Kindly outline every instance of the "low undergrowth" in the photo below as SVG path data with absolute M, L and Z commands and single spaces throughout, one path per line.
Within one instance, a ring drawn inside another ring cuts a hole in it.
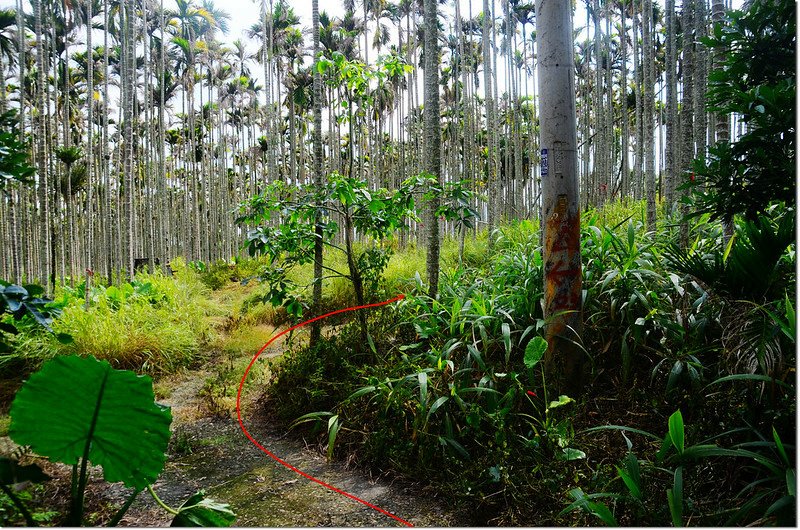
M 721 248 L 719 225 L 702 218 L 693 224 L 689 249 L 681 251 L 665 220 L 659 239 L 645 231 L 640 221 L 615 211 L 604 216 L 620 220 L 608 227 L 600 213 L 585 215 L 582 229 L 584 284 L 584 393 L 579 396 L 551 396 L 538 364 L 542 341 L 542 262 L 536 227 L 523 223 L 502 229 L 497 239 L 497 251 L 464 267 L 448 267 L 442 276 L 439 299 L 429 300 L 419 275 L 402 303 L 370 312 L 370 336 L 376 348 L 364 351 L 353 323 L 311 349 L 299 344 L 275 364 L 265 412 L 296 431 L 319 436 L 330 457 L 344 456 L 381 471 L 392 470 L 432 483 L 463 502 L 477 524 L 582 525 L 595 523 L 638 525 L 695 524 L 783 524 L 793 521 L 794 499 L 794 403 L 794 247 L 782 229 L 780 214 L 768 223 L 739 222 L 733 243 Z M 755 270 L 763 270 L 758 285 L 746 278 Z
M 159 272 L 154 274 L 138 273 L 134 281 L 115 286 L 96 285 L 91 287 L 87 309 L 85 283 L 73 288 L 64 285 L 56 294 L 55 301 L 49 305 L 60 311 L 60 316 L 50 324 L 54 333 L 49 333 L 32 321 L 24 321 L 19 325 L 20 333 L 13 338 L 11 351 L 0 356 L 0 370 L 29 372 L 37 368 L 42 362 L 59 354 L 71 354 L 92 355 L 99 359 L 108 360 L 114 367 L 133 369 L 150 373 L 164 373 L 192 363 L 214 336 L 210 318 L 220 314 L 220 308 L 209 299 L 209 290 L 200 281 L 196 273 L 182 266 L 181 260 L 173 260 L 174 277 Z

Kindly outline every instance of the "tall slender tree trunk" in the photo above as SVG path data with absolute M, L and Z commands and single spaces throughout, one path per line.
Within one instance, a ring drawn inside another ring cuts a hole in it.
M 423 162 L 425 171 L 435 177 L 437 187 L 442 184 L 441 169 L 441 139 L 439 89 L 439 60 L 437 0 L 424 0 L 424 22 L 425 32 L 424 51 L 425 55 L 424 90 L 424 110 L 425 138 Z M 427 216 L 428 239 L 426 268 L 429 287 L 429 296 L 433 299 L 437 298 L 438 290 L 440 239 L 438 218 L 436 212 L 439 205 L 438 199 L 434 199 L 427 206 Z
M 620 186 L 620 197 L 627 199 L 630 187 L 629 146 L 630 130 L 630 117 L 628 107 L 628 51 L 627 42 L 628 36 L 626 16 L 627 14 L 627 5 L 626 0 L 622 0 L 621 36 L 620 34 L 622 59 L 621 72 L 621 87 L 622 131 L 621 147 L 622 155 L 621 170 L 622 174 Z
M 496 227 L 499 227 L 502 220 L 503 208 L 501 208 L 502 194 L 502 183 L 501 164 L 502 160 L 500 154 L 500 123 L 498 106 L 499 98 L 499 90 L 497 66 L 497 56 L 499 47 L 497 44 L 497 38 L 498 32 L 495 26 L 496 17 L 495 8 L 496 6 L 494 1 L 490 2 L 491 10 L 491 70 L 493 103 L 491 126 L 491 133 L 492 149 L 495 153 L 493 158 L 494 164 L 492 171 L 494 177 L 491 181 L 490 196 L 493 196 L 492 204 Z M 490 233 L 490 244 L 494 244 L 492 238 Z
M 694 0 L 683 0 L 681 19 L 683 31 L 682 41 L 683 47 L 683 60 L 681 69 L 683 76 L 683 94 L 680 121 L 682 142 L 680 148 L 680 162 L 681 180 L 685 180 L 687 174 L 690 170 L 695 151 L 694 126 L 694 83 L 693 79 L 694 71 L 694 40 L 693 36 L 694 18 Z M 680 238 L 683 247 L 688 243 L 688 224 L 682 222 L 680 232 Z
M 14 234 L 12 241 L 12 249 L 14 268 L 14 275 L 15 283 L 21 283 L 23 266 L 29 277 L 35 272 L 32 267 L 27 267 L 27 260 L 22 259 L 22 240 L 28 241 L 26 254 L 29 260 L 32 253 L 30 242 L 32 238 L 24 237 L 26 224 L 27 210 L 25 198 L 25 193 L 22 189 L 18 188 L 12 192 L 9 206 Z M 22 0 L 18 0 L 16 7 L 18 62 L 19 93 L 20 103 L 18 111 L 20 141 L 25 141 L 25 120 L 26 92 L 24 83 L 26 67 L 26 43 L 24 25 Z M 17 199 L 17 208 L 15 209 L 13 201 L 15 195 Z
M 573 47 L 571 10 L 569 4 L 560 0 L 537 0 L 537 16 L 539 52 L 538 77 L 540 100 L 540 121 L 544 235 L 543 257 L 544 265 L 544 316 L 547 323 L 545 330 L 548 347 L 545 357 L 545 365 L 558 392 L 575 393 L 581 390 L 581 354 L 576 345 L 582 333 L 580 230 L 579 186 L 577 172 L 577 143 Z
M 605 105 L 604 109 L 606 114 L 605 120 L 605 135 L 607 148 L 605 154 L 605 160 L 606 172 L 602 182 L 600 193 L 601 204 L 605 204 L 613 189 L 614 183 L 615 152 L 616 144 L 614 137 L 614 117 L 612 63 L 613 59 L 611 42 L 612 38 L 611 31 L 611 2 L 606 2 L 605 8 L 606 28 L 604 47 L 606 57 L 605 62 L 605 76 L 606 92 Z
M 676 51 L 675 32 L 675 0 L 666 0 L 665 12 L 666 34 L 666 46 L 665 53 L 667 110 L 665 131 L 666 135 L 665 143 L 666 147 L 665 157 L 666 161 L 665 190 L 665 209 L 668 216 L 673 212 L 675 205 L 675 196 L 677 180 L 675 158 L 675 153 L 677 117 Z
M 593 207 L 599 205 L 598 193 L 606 177 L 606 156 L 608 148 L 606 141 L 606 130 L 603 91 L 603 77 L 601 73 L 603 62 L 603 51 L 601 47 L 600 8 L 599 0 L 593 0 L 592 12 L 595 66 L 594 74 L 594 131 L 595 129 L 592 178 L 587 191 L 589 202 Z
M 495 172 L 495 161 L 497 156 L 494 139 L 495 125 L 495 102 L 492 91 L 492 60 L 490 52 L 490 41 L 493 30 L 493 21 L 489 4 L 489 0 L 483 0 L 482 52 L 483 56 L 485 102 L 486 114 L 486 131 L 485 140 L 487 148 L 487 157 L 485 169 L 485 183 L 487 187 L 488 195 L 487 211 L 489 247 L 493 246 L 494 238 L 493 233 L 498 223 L 497 214 L 497 205 L 496 180 L 498 176 Z
M 644 65 L 644 118 L 643 122 L 644 132 L 646 195 L 647 201 L 647 226 L 649 232 L 655 230 L 656 222 L 656 183 L 653 133 L 654 129 L 654 66 L 653 62 L 654 56 L 652 39 L 653 29 L 653 19 L 652 0 L 644 0 L 644 10 L 642 19 L 643 37 Z
M 637 12 L 637 3 L 633 3 L 633 22 L 634 63 L 635 87 L 635 122 L 636 128 L 635 132 L 634 179 L 633 187 L 635 200 L 640 200 L 642 197 L 643 165 L 644 152 L 643 115 L 644 103 L 643 90 L 644 78 L 641 66 L 641 51 L 642 47 L 639 43 L 640 26 L 639 21 L 639 16 Z
M 94 144 L 93 140 L 94 122 L 94 78 L 94 61 L 92 43 L 92 34 L 93 2 L 89 1 L 86 5 L 87 13 L 86 42 L 87 64 L 87 132 L 86 165 L 86 205 L 84 215 L 86 222 L 86 230 L 85 261 L 86 266 L 85 275 L 85 304 L 88 309 L 91 296 L 91 282 L 93 274 L 94 242 L 94 193 Z
M 134 134 L 135 78 L 135 56 L 134 52 L 135 42 L 133 18 L 134 18 L 134 9 L 132 0 L 123 0 L 123 22 L 125 27 L 122 44 L 123 54 L 123 113 L 122 140 L 124 148 L 123 159 L 123 173 L 126 202 L 126 218 L 125 222 L 126 232 L 125 247 L 127 251 L 127 260 L 126 267 L 130 280 L 134 278 L 135 238 L 134 185 L 134 167 L 133 152 Z
M 715 136 L 714 140 L 717 142 L 729 142 L 730 138 L 730 117 L 727 113 L 721 112 L 716 114 L 715 119 Z M 712 21 L 714 25 L 724 24 L 725 6 L 724 0 L 712 0 Z M 724 47 L 720 46 L 713 49 L 713 68 L 722 68 L 727 52 Z
M 313 129 L 312 133 L 313 141 L 313 171 L 316 190 L 321 190 L 324 184 L 323 177 L 322 120 L 322 82 L 321 75 L 314 64 L 312 68 L 313 98 Z M 315 311 L 320 311 L 322 299 L 323 252 L 323 227 L 321 223 L 321 201 L 317 206 L 315 217 L 314 273 L 313 302 Z M 318 0 L 312 0 L 312 25 L 314 62 L 318 60 L 320 52 L 320 29 Z M 313 347 L 318 341 L 321 334 L 321 324 L 315 322 L 311 330 L 310 342 Z
M 101 232 L 103 236 L 103 246 L 105 254 L 105 268 L 104 272 L 108 283 L 111 284 L 113 267 L 115 263 L 112 243 L 114 222 L 112 222 L 111 201 L 110 167 L 112 155 L 109 151 L 109 58 L 108 31 L 103 34 L 103 109 L 101 147 L 102 173 L 101 181 L 104 195 L 103 200 L 104 207 L 101 219 Z M 103 21 L 104 27 L 108 27 L 109 19 L 109 0 L 103 0 Z
M 0 53 L 0 113 L 4 113 L 7 109 L 7 99 L 6 94 L 7 90 L 6 85 L 6 76 L 8 75 L 6 71 L 6 67 L 4 61 L 4 54 Z
M 159 23 L 161 34 L 161 43 L 159 47 L 159 66 L 158 70 L 159 80 L 158 139 L 158 163 L 157 186 L 158 194 L 162 201 L 158 213 L 157 231 L 159 235 L 158 254 L 161 260 L 162 267 L 166 266 L 170 257 L 169 235 L 172 230 L 170 221 L 172 209 L 167 209 L 166 201 L 167 189 L 166 182 L 167 176 L 165 146 L 165 114 L 164 109 L 165 105 L 166 89 L 165 85 L 166 79 L 166 24 L 163 0 L 160 0 Z
M 707 89 L 708 67 L 708 51 L 702 41 L 706 36 L 708 28 L 706 5 L 706 0 L 695 0 L 694 33 L 694 92 L 695 96 L 694 101 L 695 130 L 694 134 L 695 144 L 695 156 L 705 156 L 708 143 L 708 115 L 705 108 L 705 96 Z
M 711 140 L 717 143 L 728 143 L 730 140 L 730 117 L 727 113 L 721 112 L 715 115 L 714 130 L 714 136 Z M 724 24 L 725 4 L 724 0 L 712 0 L 712 21 L 714 25 Z M 728 241 L 733 235 L 733 223 L 732 218 L 723 218 L 723 248 L 727 248 Z M 722 68 L 727 52 L 722 46 L 718 46 L 713 51 L 713 68 Z
M 45 95 L 45 89 L 47 65 L 45 61 L 45 41 L 43 32 L 42 9 L 42 0 L 34 0 L 34 27 L 36 42 L 36 96 L 37 106 L 39 111 L 35 114 L 36 164 L 38 175 L 39 198 L 40 248 L 40 274 L 45 283 L 48 294 L 55 286 L 50 283 L 55 281 L 54 277 L 46 278 L 51 271 L 53 261 L 51 228 L 52 224 L 50 206 L 49 160 L 47 154 L 47 109 Z

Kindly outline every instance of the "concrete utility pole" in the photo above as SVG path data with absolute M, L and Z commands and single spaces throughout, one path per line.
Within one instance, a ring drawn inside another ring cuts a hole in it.
M 577 171 L 577 135 L 573 54 L 571 3 L 564 0 L 536 0 L 537 34 L 539 57 L 537 69 L 540 98 L 540 135 L 541 157 L 544 282 L 544 315 L 546 320 L 545 337 L 549 343 L 545 357 L 545 366 L 551 382 L 560 393 L 580 393 L 582 353 L 576 344 L 582 332 L 582 318 L 579 185 Z

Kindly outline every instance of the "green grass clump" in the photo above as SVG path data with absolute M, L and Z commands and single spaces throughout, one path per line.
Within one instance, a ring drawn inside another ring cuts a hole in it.
M 614 201 L 608 202 L 598 209 L 592 208 L 582 213 L 580 216 L 590 224 L 595 224 L 608 227 L 614 227 L 619 225 L 630 219 L 635 223 L 640 222 L 645 226 L 647 217 L 646 215 L 647 209 L 646 200 L 641 200 L 637 201 L 629 199 L 621 201 Z
M 201 262 L 193 262 L 188 265 L 198 273 L 200 281 L 208 288 L 216 291 L 222 288 L 231 282 L 236 282 L 248 279 L 256 276 L 261 268 L 267 265 L 267 261 L 265 257 L 250 258 L 242 258 L 236 257 L 230 261 L 224 260 L 218 260 L 214 263 L 208 264 Z
M 398 292 L 407 292 L 412 284 L 417 271 L 424 278 L 426 267 L 425 256 L 425 252 L 416 248 L 411 247 L 397 251 L 392 255 L 384 272 L 383 281 L 385 286 L 386 294 L 390 296 Z
M 251 357 L 263 347 L 265 343 L 273 337 L 275 333 L 275 328 L 269 325 L 264 324 L 252 325 L 242 325 L 240 324 L 227 335 L 219 337 L 214 343 L 214 349 L 228 356 L 235 358 L 241 356 L 247 356 Z
M 154 274 L 140 273 L 131 283 L 106 287 L 100 285 L 92 287 L 88 310 L 84 305 L 85 288 L 81 285 L 77 289 L 63 288 L 56 294 L 56 304 L 62 307 L 62 315 L 52 323 L 53 335 L 32 325 L 23 327 L 23 332 L 16 338 L 12 352 L 0 358 L 0 368 L 20 367 L 20 363 L 31 370 L 45 360 L 59 354 L 91 355 L 109 361 L 113 366 L 150 372 L 168 372 L 190 364 L 213 335 L 209 317 L 220 311 L 209 298 L 209 289 L 203 285 L 196 273 L 184 266 L 181 260 L 173 260 L 174 278 L 158 272 Z M 71 341 L 66 343 L 58 341 L 56 333 L 71 335 Z

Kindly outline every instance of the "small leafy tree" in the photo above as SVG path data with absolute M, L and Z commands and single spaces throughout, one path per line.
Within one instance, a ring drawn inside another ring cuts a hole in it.
M 262 194 L 255 196 L 241 206 L 242 215 L 236 222 L 260 225 L 248 232 L 246 246 L 250 255 L 262 254 L 268 256 L 269 266 L 258 277 L 269 285 L 268 301 L 276 306 L 283 305 L 289 314 L 299 316 L 304 309 L 295 286 L 287 276 L 292 267 L 314 262 L 314 244 L 318 237 L 315 227 L 316 222 L 321 226 L 324 246 L 334 251 L 344 253 L 348 271 L 340 271 L 324 264 L 325 278 L 346 278 L 352 285 L 357 305 L 364 305 L 370 297 L 368 293 L 377 290 L 380 279 L 391 255 L 391 249 L 387 243 L 397 231 L 407 229 L 407 220 L 418 220 L 415 210 L 415 195 L 421 194 L 424 201 L 438 195 L 443 198 L 436 214 L 468 227 L 477 214 L 468 206 L 472 194 L 461 182 L 438 186 L 430 175 L 424 173 L 405 180 L 398 189 L 391 191 L 386 189 L 370 190 L 367 181 L 332 173 L 323 189 L 307 186 L 298 190 L 281 182 L 272 183 Z M 365 315 L 358 313 L 363 339 L 368 342 Z M 344 247 L 333 240 L 342 231 Z M 359 237 L 363 244 L 357 249 L 353 237 Z
M 344 277 L 352 284 L 357 304 L 366 304 L 366 291 L 375 289 L 390 256 L 390 249 L 383 243 L 396 231 L 405 228 L 406 219 L 416 219 L 413 194 L 424 184 L 424 177 L 417 177 L 404 181 L 399 189 L 392 191 L 384 189 L 370 190 L 366 181 L 332 172 L 322 190 L 307 186 L 298 191 L 281 182 L 272 183 L 263 193 L 252 198 L 242 206 L 242 214 L 237 223 L 263 223 L 248 232 L 246 247 L 251 255 L 264 254 L 269 258 L 270 265 L 259 277 L 270 285 L 269 299 L 273 305 L 284 305 L 290 314 L 299 316 L 304 308 L 296 293 L 296 287 L 287 277 L 289 270 L 296 265 L 311 263 L 314 259 L 314 244 L 318 236 L 315 230 L 315 219 L 322 227 L 323 244 L 330 249 L 344 253 L 347 263 L 347 272 L 323 265 L 326 274 L 323 278 Z M 366 243 L 361 251 L 354 248 L 354 235 L 360 236 Z M 340 230 L 340 221 L 344 240 L 344 248 L 333 241 Z M 364 339 L 367 334 L 365 317 L 359 313 Z M 273 226 L 265 224 L 273 220 L 278 223 Z
M 708 48 L 721 48 L 727 50 L 725 62 L 709 75 L 708 109 L 713 112 L 737 114 L 745 125 L 745 133 L 730 143 L 724 142 L 711 147 L 707 158 L 696 160 L 694 166 L 695 180 L 689 183 L 694 189 L 696 214 L 709 213 L 715 218 L 729 219 L 740 213 L 752 220 L 762 213 L 772 201 L 780 201 L 791 207 L 795 201 L 795 114 L 796 74 L 795 55 L 796 35 L 795 2 L 788 0 L 759 0 L 750 3 L 746 11 L 729 12 L 727 24 L 715 26 L 713 36 L 702 40 Z
M 379 112 L 376 106 L 375 95 L 380 92 L 387 84 L 395 86 L 401 82 L 405 75 L 413 71 L 413 67 L 396 54 L 381 56 L 375 68 L 356 60 L 348 60 L 341 52 L 333 52 L 331 58 L 321 57 L 314 64 L 318 73 L 324 76 L 327 85 L 338 92 L 342 114 L 336 117 L 341 122 L 347 121 L 348 127 L 348 165 L 344 170 L 347 176 L 356 175 L 355 154 L 356 136 L 359 132 L 358 122 L 364 120 L 370 115 Z M 359 162 L 359 173 L 361 169 L 362 157 Z

